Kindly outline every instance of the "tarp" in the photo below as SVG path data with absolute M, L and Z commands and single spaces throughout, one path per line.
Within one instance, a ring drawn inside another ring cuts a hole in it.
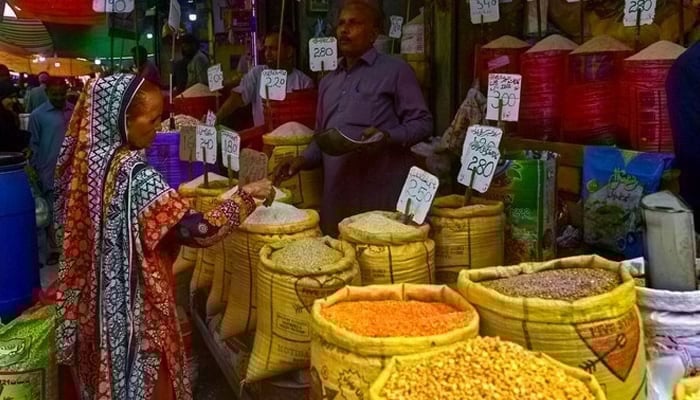
M 4 51 L 0 48 L 0 63 L 4 64 L 10 69 L 18 72 L 36 74 L 43 71 L 47 72 L 52 76 L 60 76 L 64 77 L 86 75 L 92 73 L 95 66 L 92 62 L 67 58 L 53 57 L 47 58 L 42 62 L 35 62 L 34 56 L 23 56 Z

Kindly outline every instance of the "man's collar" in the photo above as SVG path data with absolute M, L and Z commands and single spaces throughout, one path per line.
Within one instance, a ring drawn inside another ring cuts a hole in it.
M 67 101 L 64 106 L 63 109 L 60 109 L 56 107 L 49 101 L 47 101 L 48 107 L 48 111 L 54 111 L 52 110 L 63 111 L 68 111 L 72 109 L 73 107 L 73 105 L 69 102 Z
M 364 53 L 360 58 L 358 61 L 362 61 L 368 65 L 371 66 L 373 65 L 378 57 L 378 53 L 376 49 L 372 47 Z M 347 68 L 344 56 L 341 60 L 340 65 L 345 69 Z

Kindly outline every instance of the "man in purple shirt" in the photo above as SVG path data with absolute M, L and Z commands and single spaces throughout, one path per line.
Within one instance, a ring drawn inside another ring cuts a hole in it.
M 433 121 L 414 73 L 408 64 L 398 58 L 378 53 L 372 45 L 382 29 L 383 17 L 379 9 L 365 2 L 350 0 L 341 10 L 336 32 L 342 57 L 337 70 L 327 75 L 320 83 L 316 127 L 317 133 L 335 127 L 347 136 L 359 141 L 377 134 L 384 136 L 382 140 L 370 150 L 338 156 L 331 156 L 322 152 L 314 141 L 301 156 L 279 167 L 277 172 L 282 176 L 293 176 L 302 169 L 312 169 L 322 163 L 324 170 L 324 188 L 321 212 L 321 227 L 326 234 L 337 235 L 337 225 L 342 219 L 365 211 L 394 209 L 405 179 L 413 162 L 410 147 L 430 135 Z

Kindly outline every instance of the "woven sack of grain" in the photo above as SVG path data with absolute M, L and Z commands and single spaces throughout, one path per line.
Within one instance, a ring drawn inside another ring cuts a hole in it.
M 480 337 L 418 354 L 394 357 L 371 386 L 370 400 L 393 400 L 409 398 L 417 400 L 435 399 L 444 394 L 452 394 L 462 398 L 487 400 L 508 399 L 569 399 L 606 400 L 605 396 L 595 377 L 579 369 L 567 366 L 542 353 L 530 352 L 516 344 L 489 337 Z
M 432 238 L 435 242 L 435 257 L 436 279 L 439 284 L 456 284 L 459 272 L 463 269 L 472 269 L 502 265 L 504 257 L 504 238 L 505 216 L 502 202 L 474 198 L 471 205 L 465 207 L 464 196 L 452 195 L 435 199 L 429 217 Z
M 525 263 L 515 266 L 462 271 L 459 280 L 459 291 L 478 309 L 481 320 L 481 336 L 496 336 L 519 344 L 530 350 L 543 352 L 563 363 L 586 370 L 594 375 L 610 399 L 633 400 L 646 398 L 646 360 L 641 318 L 636 305 L 635 282 L 627 270 L 621 264 L 596 256 L 580 256 L 539 263 Z
M 700 400 L 700 377 L 690 378 L 683 379 L 675 386 L 674 400 Z
M 353 247 L 348 243 L 326 237 L 302 239 L 288 242 L 280 242 L 264 246 L 261 251 L 258 267 L 256 300 L 258 309 L 258 318 L 253 349 L 247 371 L 246 382 L 257 381 L 284 373 L 308 367 L 310 360 L 310 343 L 311 339 L 310 312 L 315 300 L 329 296 L 347 285 L 360 285 L 359 269 Z
M 199 249 L 196 256 L 195 267 L 191 283 L 190 290 L 193 291 L 202 289 L 207 290 L 212 286 L 216 259 L 223 250 L 223 244 L 219 242 L 210 247 Z M 205 213 L 213 209 L 220 203 L 217 197 L 229 190 L 228 179 L 219 180 L 209 181 L 207 187 L 203 184 L 197 187 L 195 191 L 195 209 L 200 212 Z
M 268 172 L 272 173 L 277 166 L 296 157 L 300 156 L 313 139 L 313 131 L 303 125 L 293 122 L 289 122 L 279 127 L 272 132 L 263 136 L 264 151 L 269 155 Z M 301 171 L 294 177 L 282 182 L 279 187 L 290 190 L 292 196 L 291 203 L 300 208 L 316 208 L 320 206 L 321 202 L 323 179 L 322 168 Z
M 274 203 L 271 207 L 260 206 L 240 227 L 232 232 L 226 240 L 227 268 L 230 277 L 228 290 L 224 289 L 228 294 L 225 310 L 219 329 L 222 338 L 227 339 L 233 336 L 255 330 L 257 309 L 256 300 L 257 265 L 259 258 L 260 251 L 264 245 L 281 241 L 321 236 L 318 213 L 312 210 L 299 210 L 292 206 L 280 203 Z
M 339 225 L 340 238 L 353 244 L 355 247 L 364 285 L 376 284 L 405 283 L 427 284 L 435 282 L 435 243 L 428 237 L 430 229 L 428 223 L 420 226 L 403 224 L 398 213 L 379 211 L 372 211 L 344 219 Z
M 58 400 L 59 396 L 58 367 L 56 356 L 55 332 L 56 322 L 55 307 L 51 306 L 30 308 L 16 319 L 5 325 L 0 324 L 0 397 L 4 400 Z
M 687 376 L 700 371 L 700 291 L 678 292 L 641 287 L 637 287 L 637 304 L 640 309 L 643 321 L 647 353 L 651 359 L 671 355 L 677 355 L 683 360 Z
M 197 259 L 198 249 L 185 246 L 181 246 L 180 251 L 173 265 L 173 273 L 176 275 L 183 271 L 194 267 Z M 204 176 L 202 175 L 188 182 L 181 184 L 178 189 L 178 193 L 187 200 L 190 206 L 196 209 L 198 208 L 196 192 L 197 188 L 204 184 Z M 217 174 L 209 172 L 208 176 L 210 183 L 220 181 L 226 180 L 226 178 Z
M 214 252 L 203 251 L 204 255 L 209 255 L 204 265 L 213 269 L 211 288 L 208 293 L 206 308 L 206 312 L 208 316 L 213 316 L 224 311 L 228 299 L 230 284 L 233 275 L 233 260 L 236 255 L 232 253 L 232 249 L 235 245 L 229 242 L 236 239 L 234 235 L 229 235 L 211 248 Z M 289 192 L 275 187 L 275 202 L 284 203 L 291 199 Z M 217 205 L 229 198 L 238 191 L 238 187 L 236 186 L 211 201 Z
M 479 318 L 474 309 L 461 295 L 446 286 L 402 284 L 398 285 L 379 285 L 363 287 L 348 286 L 329 297 L 315 302 L 312 311 L 311 374 L 312 383 L 311 400 L 339 398 L 350 400 L 360 400 L 369 398 L 369 388 L 392 356 L 418 353 L 474 337 L 478 334 Z M 336 306 L 351 306 L 360 301 L 358 312 L 367 312 L 367 304 L 387 301 L 395 305 L 404 303 L 403 311 L 387 314 L 378 312 L 366 319 L 347 320 L 366 330 L 381 329 L 383 337 L 360 335 L 333 322 L 325 314 Z M 433 314 L 427 315 L 418 314 L 410 316 L 403 314 L 418 305 L 429 307 L 449 307 L 457 318 L 440 327 L 450 329 L 426 336 L 418 334 L 397 333 L 388 337 L 384 333 L 393 329 L 414 327 L 428 334 L 436 326 Z

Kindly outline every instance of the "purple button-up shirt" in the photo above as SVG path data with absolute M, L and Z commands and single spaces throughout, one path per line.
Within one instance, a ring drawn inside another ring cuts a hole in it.
M 324 193 L 321 211 L 321 223 L 325 234 L 337 234 L 337 224 L 344 218 L 365 211 L 394 209 L 404 181 L 413 162 L 409 147 L 431 135 L 433 121 L 414 73 L 410 66 L 401 59 L 378 53 L 373 47 L 348 71 L 342 59 L 337 70 L 326 76 L 320 83 L 316 127 L 318 132 L 335 127 L 348 136 L 359 140 L 364 130 L 372 126 L 390 135 L 390 143 L 376 153 L 355 153 L 337 157 L 323 154 L 314 141 L 303 154 L 309 164 L 315 166 L 322 163 L 324 168 Z

